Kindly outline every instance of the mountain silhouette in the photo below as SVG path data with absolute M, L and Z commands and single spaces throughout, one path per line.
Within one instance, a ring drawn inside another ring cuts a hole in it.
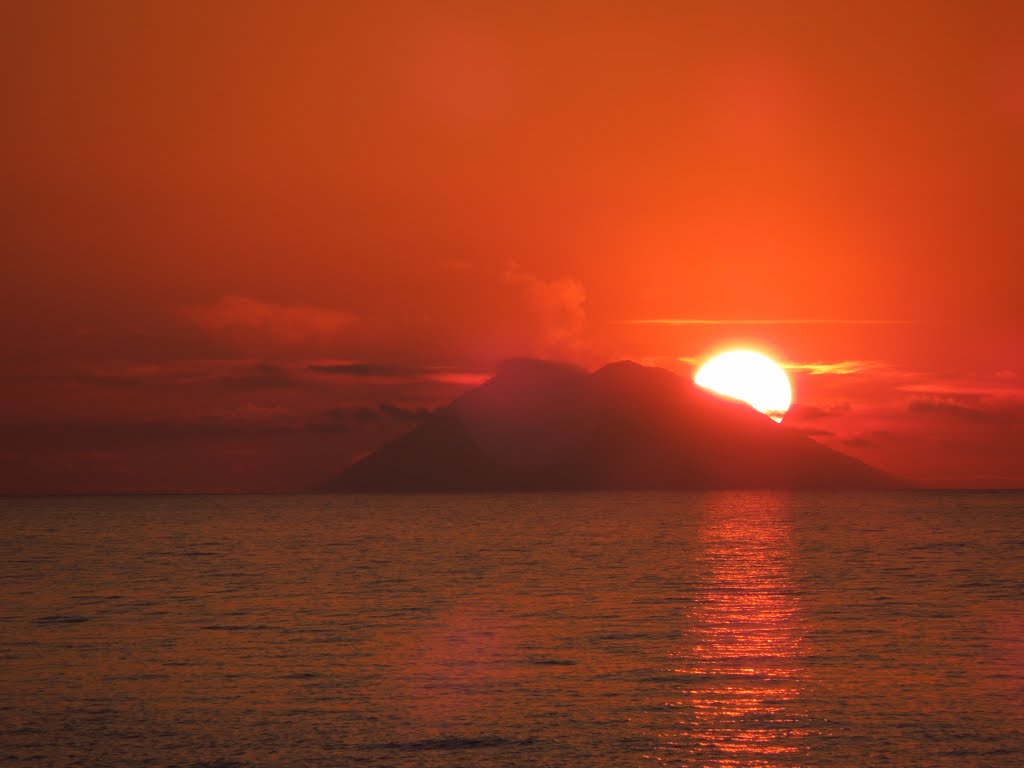
M 568 364 L 517 358 L 503 363 L 494 377 L 433 414 L 420 426 L 346 468 L 325 486 L 325 490 L 355 492 L 529 491 L 536 490 L 797 488 L 874 489 L 901 487 L 900 480 L 779 424 L 742 402 L 717 395 L 668 371 L 626 361 L 610 364 L 591 374 Z

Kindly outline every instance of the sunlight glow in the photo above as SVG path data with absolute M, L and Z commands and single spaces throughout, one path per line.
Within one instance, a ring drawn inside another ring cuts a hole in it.
M 788 377 L 779 365 L 763 354 L 746 350 L 734 350 L 717 355 L 705 363 L 698 371 L 694 380 L 698 385 L 723 395 L 746 402 L 759 411 L 766 414 L 777 422 L 781 422 L 792 402 L 792 390 Z

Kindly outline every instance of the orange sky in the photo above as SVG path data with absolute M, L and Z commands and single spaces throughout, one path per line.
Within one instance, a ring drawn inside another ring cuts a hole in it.
M 0 242 L 4 322 L 0 327 L 0 492 L 307 488 L 464 390 L 508 355 L 533 355 L 574 361 L 591 368 L 623 357 L 680 370 L 731 342 L 749 342 L 794 366 L 797 405 L 786 424 L 922 484 L 1024 487 L 1024 225 L 1024 6 L 1018 3 L 508 3 L 351 3 L 13 2 L 0 5 Z

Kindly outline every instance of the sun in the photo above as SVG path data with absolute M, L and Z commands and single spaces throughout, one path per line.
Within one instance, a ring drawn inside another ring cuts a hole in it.
M 703 364 L 697 372 L 694 379 L 696 384 L 720 394 L 746 402 L 759 411 L 769 416 L 777 422 L 781 422 L 792 402 L 792 391 L 789 379 L 781 367 L 763 354 L 746 350 L 734 350 L 719 354 Z

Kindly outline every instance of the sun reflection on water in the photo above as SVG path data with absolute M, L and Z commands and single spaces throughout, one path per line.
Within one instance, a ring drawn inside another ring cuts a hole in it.
M 657 760 L 668 764 L 696 766 L 743 766 L 747 768 L 775 768 L 798 765 L 806 755 L 809 718 L 801 703 L 805 628 L 803 624 L 794 579 L 790 571 L 792 546 L 788 524 L 782 517 L 780 500 L 766 493 L 755 506 L 722 504 L 709 505 L 700 533 L 700 570 L 703 582 L 688 613 L 693 645 L 678 652 L 678 665 L 673 671 L 681 681 L 680 698 L 666 704 L 678 712 L 677 730 L 663 734 Z

